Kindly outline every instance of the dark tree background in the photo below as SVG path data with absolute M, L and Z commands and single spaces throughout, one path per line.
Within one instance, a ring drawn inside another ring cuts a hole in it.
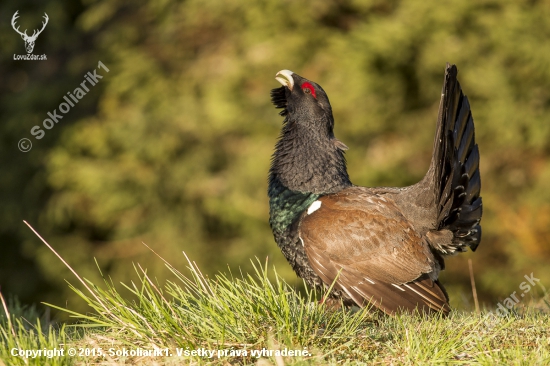
M 480 297 L 489 307 L 518 288 L 525 274 L 532 274 L 550 287 L 550 3 L 546 1 L 352 1 L 301 2 L 284 0 L 164 1 L 85 0 L 69 2 L 3 0 L 0 6 L 0 163 L 0 290 L 27 303 L 45 301 L 80 309 L 81 305 L 64 280 L 75 282 L 71 274 L 21 221 L 28 220 L 81 275 L 98 282 L 99 272 L 94 261 L 117 282 L 134 278 L 132 263 L 139 263 L 162 282 L 170 277 L 163 265 L 140 243 L 144 241 L 177 267 L 185 268 L 184 251 L 208 273 L 248 266 L 250 257 L 268 257 L 283 277 L 298 282 L 274 243 L 268 226 L 267 175 L 271 154 L 282 120 L 270 102 L 269 90 L 279 85 L 274 79 L 276 71 L 288 68 L 323 85 L 331 100 L 336 121 L 336 135 L 350 147 L 347 155 L 351 177 L 355 184 L 371 186 L 409 185 L 419 180 L 428 168 L 445 62 L 457 63 L 461 83 L 471 102 L 481 154 L 484 237 L 477 253 L 450 258 L 442 280 L 449 286 L 454 307 L 471 307 L 467 258 L 472 258 Z M 104 77 L 50 130 L 39 140 L 29 133 L 63 102 L 63 97 L 83 83 L 86 72 L 95 70 Z M 26 54 L 22 40 L 9 23 L 18 9 L 20 30 L 39 28 L 45 11 L 50 23 L 36 40 L 34 54 L 47 54 L 47 61 L 14 60 L 13 54 Z M 17 150 L 20 138 L 29 138 L 34 146 L 26 154 Z M 100 61 L 110 70 L 96 69 Z

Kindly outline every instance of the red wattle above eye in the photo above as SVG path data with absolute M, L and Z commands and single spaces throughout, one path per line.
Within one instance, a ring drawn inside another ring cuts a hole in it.
M 302 90 L 309 89 L 309 90 L 313 96 L 314 97 L 316 98 L 316 94 L 313 85 L 308 82 L 306 82 L 301 85 Z

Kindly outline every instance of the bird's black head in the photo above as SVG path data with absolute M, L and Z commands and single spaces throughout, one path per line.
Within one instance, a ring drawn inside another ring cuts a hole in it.
M 322 194 L 333 193 L 351 185 L 347 172 L 343 151 L 347 149 L 346 145 L 335 138 L 333 133 L 334 123 L 331 106 L 328 97 L 321 86 L 288 70 L 282 70 L 277 73 L 276 78 L 283 86 L 271 91 L 271 98 L 274 105 L 284 110 L 280 114 L 285 117 L 281 135 L 276 147 L 270 172 L 270 181 L 277 179 L 288 188 L 294 191 Z
M 296 74 L 289 70 L 282 70 L 277 73 L 276 78 L 283 86 L 277 89 L 273 89 L 271 93 L 272 101 L 277 108 L 284 108 L 280 114 L 284 116 L 289 115 L 294 117 L 293 120 L 300 120 L 300 117 L 304 117 L 304 121 L 319 120 L 323 120 L 329 123 L 331 130 L 333 126 L 332 109 L 328 98 L 325 92 L 321 86 Z

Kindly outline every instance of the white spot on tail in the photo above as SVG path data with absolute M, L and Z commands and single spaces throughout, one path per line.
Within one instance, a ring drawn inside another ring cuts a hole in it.
M 320 208 L 322 203 L 321 201 L 317 200 L 318 201 L 314 201 L 309 207 L 307 213 L 309 215 L 311 214 Z
M 301 242 L 302 246 L 304 246 L 304 242 L 302 238 L 300 236 L 299 238 Z

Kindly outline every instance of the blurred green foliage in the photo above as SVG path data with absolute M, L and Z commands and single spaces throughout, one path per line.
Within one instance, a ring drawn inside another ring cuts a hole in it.
M 466 258 L 473 260 L 480 298 L 490 306 L 517 289 L 525 274 L 533 272 L 543 285 L 550 286 L 550 96 L 550 1 L 503 0 L 459 1 L 251 1 L 128 1 L 124 0 L 32 3 L 7 0 L 0 5 L 0 115 L 2 175 L 0 179 L 0 283 L 2 291 L 16 294 L 25 301 L 45 301 L 79 307 L 65 282 L 74 278 L 21 222 L 28 219 L 82 276 L 96 280 L 95 256 L 103 270 L 124 282 L 133 275 L 132 262 L 138 262 L 162 282 L 171 275 L 140 242 L 145 241 L 176 267 L 185 267 L 184 249 L 207 273 L 248 265 L 249 258 L 269 256 L 280 274 L 292 281 L 295 277 L 274 243 L 268 224 L 267 171 L 282 119 L 270 103 L 269 90 L 279 85 L 273 78 L 277 70 L 290 69 L 321 84 L 330 97 L 336 121 L 336 135 L 350 147 L 347 155 L 350 175 L 354 184 L 370 186 L 401 186 L 417 182 L 428 168 L 445 62 L 457 63 L 460 83 L 471 102 L 481 154 L 484 237 L 476 253 L 450 258 L 443 278 L 455 307 L 469 307 L 471 295 Z M 62 97 L 81 83 L 85 73 L 96 68 L 100 60 L 111 72 L 97 71 L 105 77 L 40 141 L 28 132 L 63 101 Z M 13 61 L 13 54 L 24 54 L 23 40 L 11 29 L 10 19 L 18 9 L 22 28 L 37 28 L 45 11 L 51 22 L 37 40 L 34 54 L 47 54 L 48 61 Z M 17 141 L 26 136 L 34 145 L 29 153 L 18 152 Z

